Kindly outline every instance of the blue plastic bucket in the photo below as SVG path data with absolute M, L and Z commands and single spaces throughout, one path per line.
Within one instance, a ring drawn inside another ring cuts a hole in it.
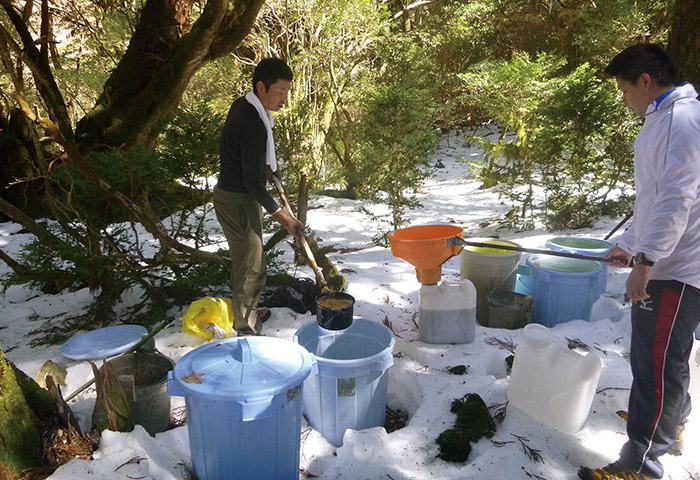
M 168 395 L 185 397 L 190 448 L 195 472 L 200 480 L 223 480 L 298 479 L 299 475 L 303 382 L 314 370 L 314 359 L 307 351 L 291 341 L 269 337 L 246 337 L 225 339 L 208 343 L 188 353 L 178 361 L 168 377 Z
M 309 424 L 335 446 L 342 446 L 344 433 L 348 429 L 358 430 L 384 425 L 385 421 L 388 375 L 388 369 L 393 363 L 393 349 L 395 341 L 393 333 L 381 323 L 361 318 L 355 318 L 348 329 L 334 331 L 324 329 L 314 322 L 301 327 L 295 334 L 294 341 L 313 354 L 317 362 L 318 374 L 305 380 L 303 395 L 303 409 Z
M 548 327 L 575 319 L 589 320 L 592 306 L 600 295 L 600 267 L 599 262 L 588 260 L 567 258 L 544 255 L 531 255 L 526 258 L 526 263 L 530 268 L 531 276 L 530 291 L 534 301 L 531 319 L 531 323 L 538 323 Z
M 561 236 L 550 239 L 546 242 L 546 247 L 556 251 L 580 254 L 601 257 L 605 255 L 613 245 L 611 242 L 590 237 Z M 601 270 L 599 274 L 599 293 L 601 294 L 605 292 L 607 288 L 608 262 L 597 262 L 601 265 Z

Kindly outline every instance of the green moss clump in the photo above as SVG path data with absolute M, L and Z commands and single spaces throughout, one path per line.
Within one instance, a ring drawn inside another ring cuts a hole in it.
M 440 447 L 440 453 L 437 457 L 447 461 L 456 462 L 465 462 L 471 450 L 471 442 L 475 442 L 484 437 L 492 437 L 496 431 L 495 423 L 485 403 L 478 394 L 471 393 L 460 399 L 454 400 L 451 406 L 451 411 L 457 415 L 457 419 L 454 428 L 443 431 L 436 441 Z
M 468 373 L 468 367 L 464 365 L 457 365 L 459 366 L 448 367 L 448 372 L 454 375 L 463 375 Z
M 495 433 L 496 428 L 495 423 L 486 405 L 479 395 L 474 393 L 466 395 L 463 399 L 456 399 L 452 404 L 451 411 L 457 415 L 456 427 L 464 430 L 468 434 L 470 441 L 477 441 L 483 437 L 492 437 Z
M 445 461 L 456 462 L 463 462 L 467 460 L 468 456 L 471 451 L 471 447 L 469 433 L 462 429 L 457 428 L 453 428 L 444 431 L 440 434 L 436 441 L 440 447 L 440 452 L 437 456 Z

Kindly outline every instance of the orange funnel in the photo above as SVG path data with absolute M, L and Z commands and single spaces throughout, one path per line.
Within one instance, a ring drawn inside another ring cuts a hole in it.
M 459 253 L 462 247 L 458 245 L 453 246 L 448 244 L 449 239 L 462 236 L 464 229 L 460 227 L 449 225 L 428 225 L 405 228 L 397 230 L 388 234 L 392 255 L 406 261 L 415 267 L 418 281 L 424 284 L 438 283 L 441 278 L 441 265 L 450 258 Z

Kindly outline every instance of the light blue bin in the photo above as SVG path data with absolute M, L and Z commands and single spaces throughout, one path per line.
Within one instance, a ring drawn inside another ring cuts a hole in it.
M 348 429 L 357 430 L 379 426 L 384 426 L 386 409 L 388 370 L 393 363 L 393 349 L 395 341 L 393 333 L 381 323 L 356 317 L 347 329 L 334 331 L 323 329 L 315 321 L 302 327 L 294 335 L 294 341 L 313 354 L 317 362 L 318 374 L 310 377 L 305 381 L 303 393 L 303 409 L 309 424 L 333 445 L 338 447 L 342 445 L 344 433 Z
M 531 323 L 538 323 L 548 327 L 575 319 L 589 320 L 592 306 L 599 297 L 600 293 L 600 285 L 599 280 L 601 267 L 597 261 L 558 257 L 545 255 L 531 255 L 525 260 L 531 271 L 530 295 L 535 299 L 531 317 Z
M 270 337 L 246 337 L 225 339 L 208 343 L 188 353 L 178 361 L 168 377 L 168 395 L 185 397 L 191 454 L 195 473 L 200 480 L 222 480 L 299 479 L 299 473 L 303 382 L 316 369 L 313 357 L 304 349 L 291 341 Z
M 546 242 L 546 247 L 556 251 L 586 255 L 601 257 L 605 255 L 609 250 L 613 246 L 611 242 L 590 237 L 561 236 L 550 239 Z M 598 262 L 601 267 L 599 274 L 598 281 L 599 293 L 604 294 L 607 288 L 608 262 Z

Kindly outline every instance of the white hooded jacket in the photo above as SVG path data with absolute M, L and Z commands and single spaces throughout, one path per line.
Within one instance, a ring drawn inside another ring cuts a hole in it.
M 647 109 L 644 124 L 634 143 L 635 161 L 635 185 L 637 197 L 634 208 L 633 224 L 620 238 L 618 245 L 631 254 L 644 253 L 650 260 L 657 261 L 651 272 L 651 279 L 662 280 L 675 280 L 700 288 L 700 147 L 700 103 L 697 99 L 697 93 L 691 84 L 685 83 L 658 97 Z

